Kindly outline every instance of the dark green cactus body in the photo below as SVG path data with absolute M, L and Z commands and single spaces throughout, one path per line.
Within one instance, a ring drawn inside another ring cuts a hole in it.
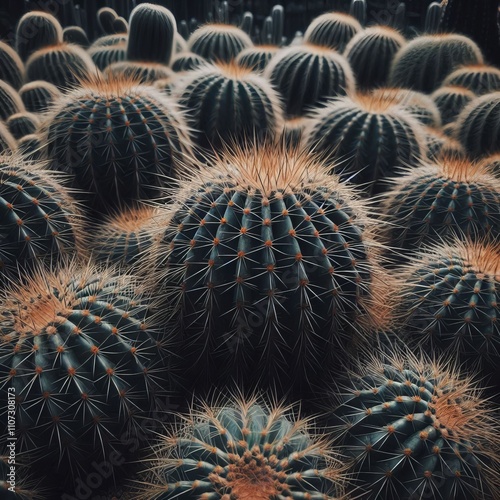
M 42 258 L 46 258 L 55 261 L 75 252 L 78 233 L 74 205 L 68 195 L 64 194 L 64 190 L 56 181 L 51 178 L 47 172 L 41 171 L 33 165 L 22 162 L 19 158 L 3 156 L 0 160 L 0 210 L 2 223 L 0 233 L 0 274 L 15 272 L 18 263 L 23 268 Z
M 21 112 L 25 110 L 23 103 L 18 93 L 12 86 L 5 82 L 0 80 L 0 120 L 4 121 L 8 119 L 11 115 Z
M 493 175 L 479 165 L 475 165 L 465 159 L 444 158 L 434 164 L 422 165 L 395 179 L 395 187 L 387 196 L 384 210 L 392 223 L 390 233 L 390 244 L 400 248 L 417 251 L 423 244 L 431 244 L 442 238 L 456 234 L 466 237 L 477 238 L 489 236 L 494 238 L 500 234 L 500 185 Z
M 143 63 L 124 60 L 117 62 L 111 64 L 105 68 L 104 73 L 106 78 L 115 80 L 117 79 L 134 80 L 141 84 L 150 85 L 159 79 L 172 78 L 174 75 L 173 71 L 167 66 L 163 64 L 151 63 Z
M 2 306 L 2 342 L 0 346 L 0 392 L 6 400 L 8 387 L 13 387 L 18 398 L 16 404 L 16 423 L 17 451 L 28 454 L 39 479 L 59 490 L 62 484 L 70 488 L 76 479 L 92 472 L 91 461 L 109 460 L 110 453 L 129 453 L 119 438 L 129 432 L 133 436 L 137 419 L 148 414 L 155 406 L 157 398 L 166 395 L 168 378 L 161 339 L 153 320 L 148 316 L 151 300 L 140 293 L 138 283 L 131 276 L 100 268 L 80 267 L 74 264 L 49 273 L 35 272 L 26 283 L 9 289 L 8 297 Z
M 235 61 L 242 67 L 250 69 L 258 72 L 262 72 L 275 54 L 279 51 L 278 47 L 274 46 L 257 46 L 241 51 Z
M 396 168 L 405 165 L 415 165 L 425 153 L 425 137 L 420 125 L 410 114 L 397 104 L 387 103 L 380 99 L 368 98 L 366 102 L 362 100 L 354 101 L 349 98 L 341 98 L 333 101 L 313 115 L 307 130 L 305 139 L 308 147 L 328 155 L 327 161 L 333 164 L 337 161 L 337 173 L 344 179 L 349 179 L 354 183 L 363 185 L 368 193 L 374 194 L 387 190 L 386 180 L 396 172 Z
M 89 38 L 88 40 L 87 34 L 84 29 L 78 26 L 69 26 L 63 29 L 63 41 L 67 43 L 79 45 L 83 48 L 87 49 L 90 45 Z
M 339 405 L 331 414 L 332 424 L 336 424 L 341 440 L 343 453 L 354 460 L 354 469 L 357 485 L 365 494 L 357 490 L 352 491 L 354 495 L 371 500 L 411 500 L 417 498 L 467 500 L 494 499 L 494 492 L 485 481 L 484 464 L 489 462 L 484 446 L 484 440 L 478 437 L 487 433 L 481 429 L 481 411 L 478 405 L 476 417 L 467 413 L 467 396 L 473 397 L 473 389 L 468 396 L 464 389 L 453 385 L 454 381 L 446 371 L 439 372 L 428 358 L 410 361 L 397 359 L 393 363 L 380 361 L 364 366 L 353 373 Z M 460 417 L 455 419 L 454 415 L 462 415 L 462 402 L 465 409 L 465 419 L 470 420 L 472 429 L 475 421 L 477 434 L 460 428 Z
M 364 89 L 374 88 L 386 85 L 393 59 L 398 50 L 406 44 L 406 40 L 398 31 L 386 26 L 375 26 L 377 27 L 368 28 L 360 32 L 353 37 L 345 49 L 344 55 L 350 64 L 355 76 L 358 87 Z
M 483 57 L 479 48 L 472 40 L 464 36 L 456 34 L 436 34 L 416 37 L 405 46 L 395 55 L 389 79 L 389 84 L 395 87 L 409 88 L 426 93 L 430 93 L 437 89 L 451 72 L 461 65 L 474 64 L 479 64 L 483 63 Z
M 166 324 L 174 342 L 178 343 L 182 366 L 188 385 L 204 391 L 212 384 L 225 383 L 229 378 L 250 388 L 255 384 L 305 395 L 328 367 L 327 360 L 335 358 L 348 347 L 356 336 L 357 323 L 364 310 L 363 300 L 369 296 L 373 260 L 368 257 L 371 247 L 370 238 L 363 233 L 373 223 L 364 217 L 351 191 L 325 172 L 320 177 L 322 181 L 307 188 L 295 181 L 308 174 L 301 162 L 288 153 L 265 152 L 257 146 L 255 156 L 232 157 L 210 166 L 214 173 L 204 172 L 199 176 L 206 181 L 189 186 L 182 208 L 176 214 L 165 242 L 168 257 L 162 279 L 165 290 L 165 303 L 174 309 Z M 270 154 L 276 155 L 275 170 L 266 170 Z
M 174 49 L 174 36 L 177 31 L 177 27 L 175 18 L 169 10 L 162 6 L 149 3 L 142 3 L 133 9 L 130 18 L 130 23 L 128 35 L 127 54 L 127 60 L 131 61 L 135 61 L 143 63 L 148 62 L 169 65 Z
M 237 403 L 214 410 L 201 411 L 184 430 L 182 436 L 172 435 L 173 445 L 153 461 L 157 471 L 153 479 L 155 484 L 144 482 L 135 498 L 165 500 L 176 499 L 183 500 L 245 498 L 252 499 L 335 500 L 339 485 L 335 469 L 328 457 L 324 442 L 312 436 L 305 425 L 300 425 L 292 413 L 279 408 L 270 408 L 258 403 Z
M 358 20 L 353 16 L 337 12 L 330 12 L 317 17 L 311 22 L 304 34 L 304 41 L 316 45 L 330 48 L 342 53 L 349 42 L 357 33 L 362 31 L 362 27 Z
M 205 149 L 218 148 L 225 142 L 235 140 L 254 139 L 263 140 L 268 137 L 273 137 L 282 126 L 282 111 L 278 94 L 262 76 L 233 64 L 212 66 L 194 71 L 187 75 L 180 90 L 179 101 L 183 107 L 187 109 L 192 128 L 200 132 L 195 143 Z
M 455 134 L 472 158 L 477 158 L 498 152 L 500 141 L 500 128 L 498 124 L 500 120 L 500 92 L 495 92 L 477 98 L 470 102 L 462 111 L 457 119 Z
M 0 41 L 0 79 L 8 83 L 16 90 L 22 86 L 24 77 L 24 64 L 15 50 L 7 44 Z
M 61 93 L 56 86 L 43 80 L 36 80 L 22 86 L 19 93 L 26 109 L 28 112 L 37 113 L 42 113 L 47 111 L 49 107 L 53 104 L 55 100 L 61 96 Z
M 67 172 L 71 177 L 73 185 L 89 193 L 90 206 L 97 212 L 101 210 L 107 212 L 137 201 L 162 196 L 167 176 L 176 176 L 175 170 L 190 147 L 184 116 L 175 102 L 152 88 L 139 86 L 130 81 L 110 83 L 97 81 L 89 83 L 64 97 L 53 110 L 52 119 L 48 124 L 46 133 L 49 155 L 53 163 L 52 168 Z
M 6 124 L 10 132 L 17 141 L 26 135 L 34 134 L 40 124 L 40 121 L 37 115 L 32 113 L 23 112 L 11 115 L 6 122 Z
M 188 41 L 188 47 L 190 51 L 199 55 L 209 61 L 230 63 L 242 50 L 253 46 L 251 39 L 245 32 L 238 28 L 233 26 L 221 24 L 215 24 L 199 27 L 191 36 Z
M 18 141 L 17 150 L 20 154 L 22 154 L 25 160 L 32 161 L 39 161 L 45 159 L 45 148 L 38 134 L 30 134 L 23 137 Z
M 426 134 L 427 152 L 427 157 L 432 161 L 440 161 L 445 160 L 450 157 L 465 159 L 467 155 L 464 148 L 459 141 L 448 136 L 439 128 L 426 127 L 425 130 Z
M 500 297 L 500 283 L 498 279 L 498 269 L 500 261 L 500 252 L 497 244 L 462 242 L 455 240 L 445 247 L 438 247 L 423 253 L 411 263 L 402 275 L 405 280 L 404 301 L 402 306 L 406 315 L 404 330 L 410 335 L 409 340 L 424 345 L 426 349 L 451 352 L 462 361 L 483 362 L 488 361 L 498 365 L 500 357 L 500 326 L 498 322 Z
M 472 65 L 458 68 L 443 81 L 443 86 L 458 86 L 466 88 L 473 92 L 474 94 L 479 95 L 500 91 L 500 70 L 492 66 L 482 65 Z
M 355 80 L 351 69 L 345 58 L 331 50 L 309 44 L 282 49 L 268 64 L 264 74 L 280 92 L 284 98 L 287 113 L 289 117 L 299 116 L 303 115 L 314 107 L 324 105 L 329 97 L 342 96 L 353 92 L 355 87 Z
M 106 69 L 110 64 L 117 62 L 126 61 L 126 48 L 125 44 L 116 44 L 116 45 L 100 47 L 95 47 L 89 50 L 89 54 L 97 68 L 102 71 Z
M 196 54 L 189 52 L 183 52 L 178 54 L 173 58 L 171 66 L 172 70 L 176 72 L 182 72 L 194 70 L 203 66 L 207 65 L 207 61 L 202 57 Z
M 474 93 L 464 87 L 447 85 L 437 89 L 431 96 L 440 111 L 443 125 L 444 125 L 454 122 L 465 106 L 476 97 Z
M 43 80 L 53 84 L 61 90 L 66 90 L 70 87 L 76 87 L 81 81 L 96 75 L 98 71 L 89 54 L 81 47 L 75 45 L 59 44 L 61 45 L 47 47 L 36 52 L 31 55 L 26 64 L 26 81 Z

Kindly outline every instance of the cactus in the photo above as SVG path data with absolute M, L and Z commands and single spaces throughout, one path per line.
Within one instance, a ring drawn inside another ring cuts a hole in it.
M 150 85 L 159 79 L 172 78 L 174 75 L 171 69 L 163 64 L 133 62 L 125 60 L 126 61 L 119 61 L 111 64 L 105 68 L 104 73 L 105 78 L 112 80 L 131 79 L 135 80 L 139 83 L 146 85 Z
M 61 90 L 77 86 L 81 80 L 97 74 L 97 69 L 88 53 L 82 48 L 75 45 L 61 44 L 41 49 L 31 55 L 26 64 L 26 78 L 28 82 L 36 80 L 44 80 L 53 84 Z
M 204 66 L 208 65 L 208 62 L 202 57 L 198 55 L 191 52 L 184 52 L 176 55 L 173 59 L 171 65 L 172 70 L 176 72 L 184 72 L 194 70 Z
M 190 153 L 190 141 L 185 122 L 184 114 L 175 102 L 152 88 L 138 85 L 132 80 L 102 80 L 96 77 L 61 98 L 53 109 L 44 131 L 53 168 L 66 172 L 71 176 L 73 185 L 89 193 L 90 205 L 96 213 L 113 211 L 136 201 L 162 196 L 168 176 L 177 176 L 177 168 L 185 160 L 184 155 Z
M 102 7 L 97 12 L 97 22 L 101 32 L 105 35 L 115 34 L 114 25 L 114 21 L 119 17 L 115 10 L 109 7 Z
M 92 49 L 98 47 L 106 47 L 120 44 L 127 43 L 128 38 L 127 34 L 123 34 L 119 33 L 121 34 L 116 34 L 103 36 L 94 41 L 90 47 Z
M 0 80 L 0 120 L 6 121 L 11 115 L 21 112 L 25 110 L 22 100 L 16 90 L 12 86 L 5 82 Z
M 395 87 L 409 88 L 426 93 L 430 93 L 437 89 L 448 75 L 457 68 L 462 65 L 483 63 L 483 57 L 480 49 L 470 38 L 457 34 L 437 34 L 415 37 L 396 54 L 390 73 L 389 84 Z
M 421 252 L 400 271 L 405 284 L 401 291 L 404 298 L 402 307 L 406 314 L 403 329 L 409 336 L 411 342 L 420 344 L 426 349 L 451 353 L 462 362 L 467 361 L 473 364 L 488 361 L 498 366 L 500 358 L 500 328 L 497 320 L 500 295 L 499 273 L 500 255 L 500 243 L 483 240 L 473 241 L 469 239 L 462 241 L 455 237 L 447 243 L 432 246 Z
M 41 140 L 39 134 L 28 134 L 21 138 L 18 142 L 16 151 L 23 156 L 23 159 L 27 161 L 39 162 L 45 160 L 44 151 L 44 145 Z
M 334 433 L 343 453 L 352 459 L 351 469 L 357 481 L 358 488 L 353 494 L 364 499 L 405 500 L 420 498 L 466 500 L 494 500 L 497 489 L 495 475 L 499 460 L 498 450 L 499 430 L 493 408 L 482 394 L 474 379 L 459 372 L 458 365 L 444 359 L 436 361 L 423 353 L 412 353 L 404 348 L 389 354 L 373 354 L 359 359 L 344 384 L 345 389 L 333 409 L 329 412 Z
M 495 153 L 491 155 L 483 158 L 480 163 L 494 175 L 498 178 L 500 178 L 500 153 Z
M 478 97 L 470 102 L 462 111 L 459 115 L 456 122 L 456 137 L 463 145 L 472 158 L 479 158 L 499 151 L 500 129 L 496 126 L 500 118 L 500 92 L 496 92 Z
M 63 42 L 63 30 L 58 20 L 50 14 L 41 11 L 27 12 L 19 21 L 16 31 L 15 44 L 16 51 L 23 61 L 27 61 L 30 56 L 35 52 L 46 47 L 57 45 Z
M 153 63 L 169 65 L 174 49 L 174 41 L 177 28 L 175 18 L 169 10 L 162 6 L 149 3 L 142 3 L 133 9 L 130 18 L 130 23 L 128 35 L 127 54 L 127 60 L 136 62 L 147 63 Z
M 4 445 L 4 453 L 0 453 L 0 497 L 4 500 L 44 500 L 45 497 L 40 489 L 30 476 L 28 467 L 20 461 L 19 456 L 16 456 L 15 446 L 16 442 L 10 441 Z
M 81 232 L 78 211 L 75 204 L 61 184 L 61 176 L 43 169 L 15 155 L 8 156 L 4 155 L 0 159 L 0 192 L 2 224 L 0 228 L 0 275 L 11 275 L 19 264 L 23 269 L 41 259 L 59 260 L 75 253 L 79 246 Z
M 443 10 L 444 6 L 443 2 L 433 2 L 428 5 L 425 20 L 424 32 L 430 34 L 434 34 L 440 32 L 440 26 L 443 15 Z
M 347 45 L 345 50 L 344 55 L 350 64 L 356 78 L 358 88 L 365 89 L 380 87 L 386 85 L 393 59 L 398 50 L 406 44 L 405 38 L 396 30 L 390 27 L 384 26 L 375 26 L 361 31 L 354 36 Z
M 311 115 L 311 121 L 306 131 L 305 140 L 307 147 L 323 153 L 328 163 L 335 165 L 341 178 L 364 185 L 367 194 L 375 194 L 387 190 L 386 179 L 393 174 L 398 166 L 417 164 L 422 156 L 426 154 L 425 136 L 421 124 L 396 101 L 375 96 L 359 94 L 352 99 L 348 97 L 334 99 L 324 108 Z
M 199 28 L 189 37 L 188 44 L 189 51 L 193 52 L 209 61 L 230 62 L 243 50 L 253 46 L 251 39 L 245 32 L 238 28 L 230 25 L 218 24 L 209 24 Z
M 187 74 L 179 91 L 179 103 L 187 109 L 191 127 L 201 132 L 197 136 L 195 142 L 199 146 L 208 150 L 212 147 L 217 149 L 225 142 L 246 138 L 262 140 L 268 137 L 273 137 L 282 126 L 283 117 L 279 95 L 265 79 L 249 70 L 239 67 L 236 63 L 228 64 L 220 64 L 192 71 Z
M 282 133 L 282 139 L 288 147 L 299 147 L 301 146 L 305 131 L 309 122 L 309 118 L 305 117 L 297 117 L 285 121 Z
M 14 152 L 17 148 L 17 142 L 3 122 L 0 122 L 0 155 L 4 154 L 8 152 Z
M 246 145 L 228 152 L 195 174 L 178 195 L 179 203 L 159 250 L 157 274 L 165 304 L 166 328 L 178 348 L 186 383 L 200 391 L 209 386 L 231 379 L 238 383 L 267 385 L 305 395 L 328 368 L 328 360 L 344 353 L 361 334 L 359 326 L 360 318 L 369 314 L 366 304 L 378 257 L 370 235 L 375 222 L 366 214 L 353 191 L 328 173 L 322 163 L 283 144 Z
M 40 124 L 40 121 L 37 115 L 33 113 L 21 112 L 23 113 L 17 113 L 12 115 L 7 119 L 6 124 L 10 132 L 17 141 L 26 135 L 34 134 Z
M 473 92 L 474 94 L 479 95 L 500 91 L 500 69 L 491 66 L 483 65 L 467 65 L 459 68 L 449 75 L 446 78 L 443 82 L 443 86 L 457 86 L 466 88 Z
M 259 45 L 261 46 L 251 47 L 240 52 L 236 59 L 236 63 L 240 66 L 258 72 L 263 72 L 270 61 L 279 51 L 278 47 L 270 45 Z
M 281 93 L 284 98 L 288 117 L 301 116 L 314 107 L 323 105 L 328 98 L 340 95 L 345 95 L 355 91 L 355 80 L 351 69 L 345 58 L 329 49 L 309 44 L 299 46 L 291 47 L 282 50 L 268 63 L 264 74 Z
M 3 80 L 17 90 L 22 86 L 24 77 L 24 64 L 15 50 L 7 44 L 0 41 L 0 80 Z
M 70 44 L 74 44 L 78 45 L 86 50 L 90 45 L 90 42 L 85 31 L 81 27 L 77 26 L 69 26 L 63 29 L 63 41 Z
M 367 5 L 366 0 L 351 0 L 349 12 L 350 15 L 357 19 L 361 26 L 364 27 L 366 23 L 367 17 Z
M 400 248 L 417 251 L 423 244 L 429 244 L 457 233 L 465 237 L 478 238 L 488 236 L 495 237 L 500 234 L 500 183 L 484 166 L 466 159 L 449 157 L 411 169 L 404 175 L 394 179 L 395 185 L 392 191 L 386 197 L 384 210 L 393 224 L 389 233 L 390 244 Z
M 112 27 L 113 27 L 114 33 L 118 34 L 127 33 L 129 29 L 129 25 L 126 19 L 122 17 L 118 17 L 114 19 Z
M 467 155 L 463 147 L 460 142 L 445 134 L 440 128 L 426 127 L 425 130 L 427 138 L 427 156 L 430 161 L 437 161 L 444 160 L 449 157 L 465 159 Z
M 112 469 L 115 464 L 109 458 L 113 452 L 125 459 L 129 451 L 120 438 L 126 431 L 135 436 L 134 426 L 140 417 L 147 416 L 156 407 L 157 399 L 167 394 L 168 371 L 165 366 L 166 353 L 154 319 L 150 313 L 154 301 L 141 290 L 139 282 L 130 274 L 74 262 L 52 271 L 37 269 L 23 277 L 23 283 L 8 286 L 3 296 L 1 312 L 0 377 L 0 392 L 6 401 L 8 388 L 14 388 L 17 397 L 16 412 L 17 452 L 28 455 L 39 480 L 55 490 L 50 498 L 59 498 L 55 493 L 73 486 L 75 480 L 91 471 L 91 462 L 105 460 Z
M 440 111 L 443 125 L 446 125 L 455 121 L 458 116 L 465 106 L 475 98 L 475 94 L 466 88 L 458 86 L 451 86 L 447 85 L 439 88 L 431 94 L 432 99 L 433 99 Z
M 304 34 L 304 42 L 336 50 L 341 53 L 349 42 L 357 33 L 362 31 L 362 27 L 358 20 L 353 16 L 337 12 L 329 12 L 321 15 L 315 18 L 309 25 Z
M 91 48 L 88 52 L 97 68 L 102 71 L 103 71 L 110 65 L 116 62 L 126 61 L 126 44 L 117 44 L 111 46 L 97 47 Z
M 50 107 L 62 94 L 56 86 L 43 80 L 36 80 L 22 86 L 18 92 L 27 111 L 33 113 L 45 113 Z
M 152 459 L 151 473 L 145 475 L 133 498 L 140 500 L 151 500 L 225 498 L 261 500 L 276 499 L 335 499 L 341 495 L 344 475 L 338 459 L 329 448 L 329 443 L 324 437 L 311 435 L 307 420 L 300 419 L 291 408 L 266 404 L 255 398 L 248 400 L 231 400 L 225 404 L 212 407 L 206 404 L 192 411 L 179 428 L 160 438 L 159 451 Z

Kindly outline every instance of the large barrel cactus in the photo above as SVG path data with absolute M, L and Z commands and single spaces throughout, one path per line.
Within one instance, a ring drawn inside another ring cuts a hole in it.
M 498 447 L 500 429 L 486 398 L 481 395 L 478 387 L 470 377 L 461 374 L 449 360 L 434 361 L 426 355 L 403 350 L 389 355 L 374 355 L 362 358 L 350 374 L 335 409 L 331 411 L 331 422 L 345 455 L 352 458 L 352 470 L 358 489 L 353 491 L 353 495 L 372 500 L 409 500 L 420 498 L 466 500 L 492 500 L 496 498 L 496 482 L 494 469 L 499 463 Z

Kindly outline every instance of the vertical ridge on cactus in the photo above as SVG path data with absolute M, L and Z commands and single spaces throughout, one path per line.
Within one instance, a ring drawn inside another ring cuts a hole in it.
M 455 121 L 458 116 L 465 106 L 469 103 L 476 97 L 473 92 L 463 87 L 446 85 L 439 88 L 432 93 L 431 96 L 440 111 L 443 125 L 446 125 Z
M 16 90 L 10 85 L 7 82 L 0 80 L 0 120 L 6 121 L 11 115 L 25 111 L 25 108 L 21 98 Z
M 19 90 L 19 94 L 27 111 L 34 113 L 42 113 L 46 112 L 56 99 L 61 96 L 61 91 L 54 85 L 43 80 L 35 80 L 25 84 Z
M 6 125 L 2 122 L 0 122 L 0 155 L 6 154 L 10 152 L 14 152 L 17 147 L 17 142 L 16 140 L 9 131 Z
M 500 91 L 500 69 L 492 66 L 478 64 L 476 65 L 469 65 L 460 67 L 446 77 L 442 85 L 445 86 L 460 86 L 468 89 L 477 95 L 481 95 L 490 93 Z
M 34 134 L 37 130 L 40 124 L 40 121 L 37 115 L 33 113 L 22 112 L 11 115 L 7 120 L 6 124 L 10 132 L 16 140 L 20 140 L 23 137 L 30 134 Z

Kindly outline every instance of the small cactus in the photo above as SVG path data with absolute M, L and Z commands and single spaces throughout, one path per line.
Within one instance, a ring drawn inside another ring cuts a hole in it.
M 463 87 L 446 85 L 439 88 L 432 93 L 431 96 L 440 111 L 443 125 L 446 125 L 455 121 L 458 116 L 467 104 L 471 102 L 476 97 L 473 92 Z
M 3 80 L 17 90 L 22 86 L 24 78 L 24 64 L 15 50 L 7 44 L 0 41 L 0 80 Z
M 279 51 L 278 47 L 270 45 L 259 45 L 259 46 L 248 48 L 239 53 L 236 59 L 236 63 L 240 66 L 258 72 L 263 72 L 270 61 Z
M 45 113 L 57 99 L 62 95 L 60 90 L 54 85 L 43 80 L 36 80 L 22 86 L 19 91 L 19 94 L 27 111 L 33 113 Z
M 126 44 L 115 44 L 117 45 L 105 46 L 99 46 L 91 48 L 88 52 L 97 68 L 102 71 L 103 71 L 110 65 L 116 62 L 126 61 Z
M 198 55 L 191 52 L 182 52 L 175 55 L 172 61 L 171 66 L 172 70 L 176 72 L 184 72 L 194 70 L 204 66 L 208 65 L 208 61 L 207 61 L 202 57 Z
M 16 140 L 20 140 L 23 137 L 30 134 L 34 134 L 37 130 L 40 124 L 39 117 L 33 113 L 22 112 L 11 115 L 7 120 L 6 124 L 10 132 Z
M 19 113 L 25 111 L 24 105 L 17 91 L 10 85 L 6 82 L 0 80 L 0 120 L 4 121 L 8 119 L 11 115 Z
M 500 91 L 500 69 L 492 66 L 483 65 L 477 64 L 479 65 L 469 65 L 460 67 L 446 77 L 442 85 L 445 86 L 460 86 L 468 89 L 477 95 L 482 95 L 494 92 Z
M 104 69 L 104 77 L 112 81 L 117 80 L 134 80 L 139 83 L 149 86 L 159 79 L 173 78 L 174 74 L 172 70 L 167 66 L 163 64 L 144 62 L 134 62 L 125 60 L 112 63 Z
M 63 41 L 67 43 L 72 44 L 78 45 L 86 50 L 90 46 L 90 42 L 88 38 L 87 34 L 84 29 L 79 26 L 69 26 L 63 29 Z

